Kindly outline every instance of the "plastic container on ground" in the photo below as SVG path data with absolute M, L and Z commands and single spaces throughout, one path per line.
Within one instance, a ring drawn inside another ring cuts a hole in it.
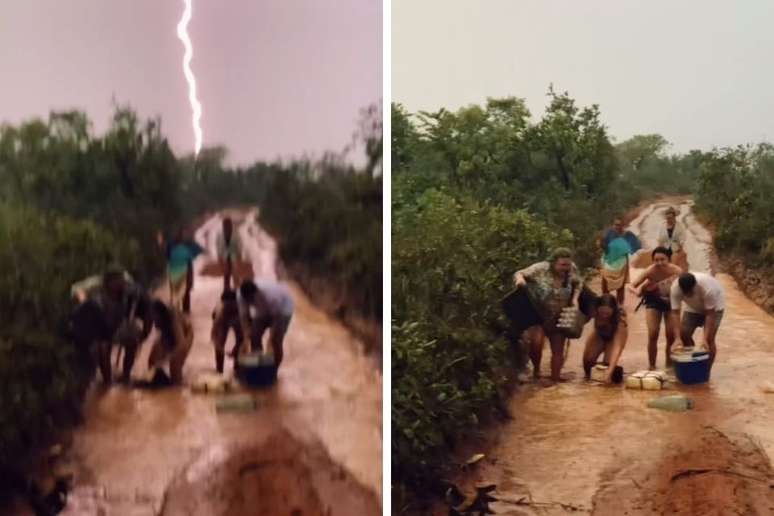
M 657 408 L 663 410 L 677 412 L 688 410 L 693 408 L 693 401 L 685 396 L 681 395 L 671 395 L 652 399 L 648 403 L 648 407 L 653 408 Z
M 604 382 L 609 370 L 609 365 L 602 363 L 597 363 L 591 370 L 590 376 L 592 380 L 600 382 Z M 623 368 L 620 366 L 616 366 L 614 370 L 611 378 L 612 382 L 616 384 L 620 384 L 623 379 Z
M 257 405 L 255 399 L 251 396 L 247 394 L 224 396 L 217 399 L 215 404 L 217 412 L 246 412 L 255 410 Z
M 625 383 L 626 387 L 630 389 L 649 390 L 654 391 L 663 389 L 667 382 L 667 376 L 665 372 L 661 371 L 655 371 L 641 370 L 643 371 L 638 371 L 626 377 Z
M 687 385 L 704 383 L 708 381 L 710 377 L 709 353 L 705 351 L 697 351 L 699 352 L 681 353 L 677 353 L 672 355 L 676 377 L 682 383 Z
M 277 367 L 274 361 L 273 355 L 269 353 L 254 352 L 240 356 L 238 359 L 238 365 L 237 376 L 240 382 L 252 387 L 262 387 L 269 386 L 275 383 L 277 378 Z

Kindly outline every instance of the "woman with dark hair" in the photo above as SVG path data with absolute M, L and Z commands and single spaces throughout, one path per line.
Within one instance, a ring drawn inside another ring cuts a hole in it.
M 530 343 L 530 356 L 533 366 L 533 376 L 539 378 L 544 338 L 548 337 L 552 353 L 551 364 L 551 380 L 561 381 L 560 373 L 564 362 L 564 351 L 567 337 L 557 325 L 563 309 L 572 306 L 578 308 L 583 282 L 577 267 L 573 262 L 571 250 L 564 248 L 558 248 L 552 252 L 547 261 L 537 263 L 514 274 L 514 283 L 517 289 L 526 288 L 543 324 L 534 326 L 527 330 L 527 339 Z
M 193 331 L 191 323 L 179 310 L 169 307 L 157 299 L 152 302 L 150 310 L 154 325 L 159 331 L 159 335 L 155 341 L 151 350 L 148 361 L 148 369 L 155 370 L 161 368 L 168 360 L 169 364 L 170 377 L 173 384 L 178 384 L 182 382 L 182 369 L 193 342 Z
M 608 367 L 604 383 L 619 382 L 622 378 L 622 370 L 617 366 L 628 337 L 628 330 L 625 309 L 619 305 L 615 296 L 607 293 L 599 297 L 596 303 L 593 331 L 587 336 L 583 357 L 583 366 L 586 378 L 590 378 L 591 369 L 596 363 L 600 354 L 604 354 L 604 362 Z
M 667 367 L 671 365 L 671 349 L 677 334 L 678 323 L 672 315 L 671 310 L 670 297 L 672 284 L 683 271 L 680 267 L 670 262 L 672 254 L 671 249 L 664 247 L 657 247 L 652 252 L 653 263 L 632 283 L 632 288 L 635 294 L 643 297 L 640 305 L 644 304 L 646 308 L 646 319 L 648 330 L 648 344 L 649 366 L 651 370 L 656 369 L 657 346 L 661 322 L 663 318 L 667 342 L 665 363 Z

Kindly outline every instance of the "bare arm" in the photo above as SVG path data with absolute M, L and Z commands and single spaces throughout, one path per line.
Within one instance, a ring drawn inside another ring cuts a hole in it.
M 704 337 L 707 350 L 714 342 L 717 325 L 717 312 L 714 310 L 709 310 L 705 312 L 705 316 Z

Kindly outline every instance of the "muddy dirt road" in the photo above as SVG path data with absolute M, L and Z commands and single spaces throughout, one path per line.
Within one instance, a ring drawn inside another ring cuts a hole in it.
M 222 289 L 222 279 L 200 275 L 207 259 L 199 258 L 192 297 L 192 318 L 196 338 L 184 370 L 186 386 L 159 391 L 148 391 L 115 386 L 104 392 L 95 391 L 86 407 L 86 423 L 76 431 L 69 457 L 76 469 L 76 486 L 64 515 L 131 515 L 381 514 L 382 426 L 382 378 L 372 361 L 364 356 L 359 345 L 342 326 L 311 305 L 297 285 L 290 284 L 297 307 L 285 341 L 285 358 L 275 387 L 255 393 L 259 409 L 249 413 L 215 413 L 215 396 L 192 393 L 188 385 L 202 372 L 214 371 L 214 351 L 210 342 L 211 314 Z M 255 212 L 232 214 L 256 276 L 276 278 L 276 245 L 257 224 Z M 214 241 L 222 223 L 219 214 L 208 220 L 196 233 L 197 240 L 214 256 Z M 134 375 L 144 374 L 148 342 L 135 364 Z M 226 361 L 226 373 L 231 375 L 231 360 Z
M 765 394 L 758 385 L 774 377 L 774 354 L 772 350 L 774 320 L 744 296 L 730 276 L 718 274 L 726 293 L 727 310 L 717 336 L 718 352 L 710 384 L 688 387 L 675 384 L 659 393 L 584 383 L 581 362 L 583 340 L 572 341 L 564 374 L 569 381 L 550 387 L 527 383 L 510 401 L 514 420 L 496 430 L 495 442 L 482 465 L 464 479 L 463 487 L 484 480 L 498 483 L 497 496 L 503 500 L 491 506 L 499 514 L 588 514 L 603 515 L 682 514 L 689 515 L 774 514 L 774 478 L 769 461 L 774 451 L 774 394 Z M 629 340 L 620 363 L 628 373 L 647 368 L 647 333 L 643 310 L 634 314 L 635 299 L 629 293 L 626 303 L 630 323 Z M 682 203 L 679 218 L 689 229 L 688 254 L 691 270 L 706 271 L 710 268 L 711 235 L 694 220 L 690 201 Z M 630 228 L 641 236 L 644 246 L 653 248 L 665 205 L 658 203 L 643 210 Z M 682 392 L 694 398 L 695 410 L 673 414 L 645 407 L 648 400 L 658 395 Z M 662 330 L 657 366 L 663 367 L 664 341 Z M 542 367 L 548 371 L 550 351 L 546 350 Z

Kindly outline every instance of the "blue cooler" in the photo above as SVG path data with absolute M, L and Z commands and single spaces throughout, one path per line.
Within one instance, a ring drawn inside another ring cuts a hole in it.
M 260 353 L 251 353 L 238 357 L 238 362 L 237 377 L 241 383 L 251 387 L 262 387 L 269 386 L 275 383 L 277 379 L 277 366 L 271 360 L 271 363 L 265 363 L 264 356 Z
M 708 382 L 710 375 L 709 353 L 705 351 L 688 353 L 673 354 L 672 358 L 677 379 L 683 384 L 698 384 Z

